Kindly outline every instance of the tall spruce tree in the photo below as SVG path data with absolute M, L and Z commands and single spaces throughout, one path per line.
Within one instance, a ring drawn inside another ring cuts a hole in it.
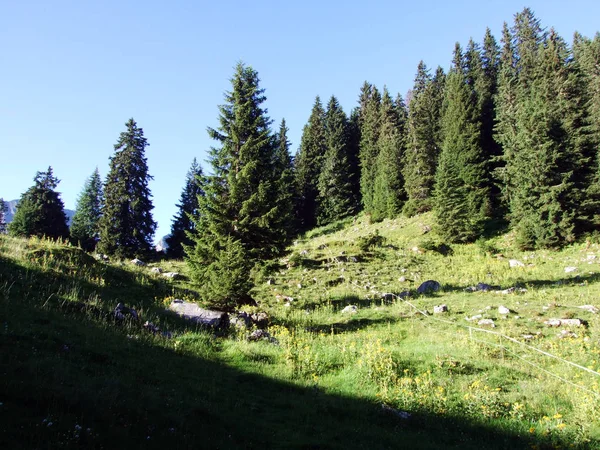
M 14 236 L 28 237 L 32 236 L 45 237 L 56 239 L 66 239 L 70 236 L 63 204 L 59 193 L 55 190 L 60 182 L 53 174 L 52 167 L 48 167 L 47 172 L 37 172 L 34 180 L 35 184 L 22 195 L 12 221 L 9 225 L 9 233 Z
M 199 287 L 203 300 L 224 308 L 232 308 L 241 303 L 251 302 L 250 293 L 250 270 L 257 261 L 277 255 L 285 248 L 289 235 L 284 226 L 290 219 L 283 216 L 280 187 L 281 174 L 277 164 L 277 142 L 270 129 L 271 122 L 261 105 L 266 101 L 256 70 L 239 62 L 231 81 L 233 89 L 225 94 L 225 104 L 219 107 L 219 127 L 215 129 L 209 128 L 209 135 L 220 144 L 210 149 L 209 160 L 212 167 L 212 175 L 206 177 L 205 196 L 200 198 L 200 214 L 196 221 L 196 232 L 193 245 L 186 248 L 192 277 Z
M 442 109 L 440 102 L 444 84 L 443 73 L 438 68 L 434 82 L 425 64 L 421 61 L 418 67 L 409 107 L 405 164 L 403 173 L 407 198 L 402 211 L 409 216 L 431 210 L 432 204 L 432 198 L 435 172 L 440 148 L 441 130 L 440 116 Z
M 278 176 L 278 207 L 282 216 L 286 220 L 281 223 L 283 231 L 287 233 L 289 239 L 298 231 L 299 225 L 295 213 L 295 207 L 299 202 L 300 199 L 294 170 L 293 159 L 290 152 L 290 143 L 288 137 L 289 130 L 286 123 L 285 119 L 282 119 L 276 139 L 275 166 L 275 171 Z
M 474 89 L 469 85 L 469 71 L 464 69 L 470 64 L 463 64 L 462 50 L 458 43 L 455 49 L 454 64 L 447 78 L 443 122 L 443 129 L 444 140 L 435 179 L 435 196 L 434 209 L 437 219 L 440 235 L 449 242 L 468 242 L 478 237 L 482 232 L 489 201 L 487 188 L 484 156 L 481 148 L 479 116 L 477 112 L 477 101 Z
M 0 198 L 0 234 L 4 234 L 7 232 L 7 228 L 6 217 L 8 210 L 6 203 L 3 198 Z
M 192 240 L 188 235 L 194 232 L 195 228 L 194 222 L 191 218 L 199 214 L 199 197 L 204 196 L 203 186 L 203 174 L 202 169 L 195 157 L 186 175 L 185 184 L 180 196 L 179 204 L 177 204 L 178 210 L 172 221 L 170 234 L 166 239 L 168 257 L 180 259 L 184 257 L 184 245 L 192 245 Z
M 99 225 L 100 231 L 100 241 L 97 247 L 100 252 L 125 258 L 151 256 L 153 249 L 153 241 L 156 225 L 152 217 L 153 206 L 148 182 L 154 177 L 149 176 L 145 148 L 149 145 L 142 130 L 132 118 L 126 124 L 126 131 L 121 133 L 117 142 L 114 146 L 115 153 L 110 159 L 110 168 L 104 186 L 105 200 Z
M 376 171 L 376 162 L 379 151 L 379 137 L 381 125 L 381 95 L 376 87 L 365 82 L 361 91 L 361 95 L 359 99 L 360 105 L 360 164 L 361 169 L 360 186 L 362 203 L 365 211 L 370 215 L 373 211 L 373 196 Z
M 357 206 L 354 202 L 353 189 L 351 178 L 349 159 L 349 139 L 347 118 L 337 99 L 333 95 L 328 104 L 325 119 L 325 141 L 327 147 L 322 169 L 318 181 L 319 197 L 318 224 L 324 225 L 356 213 Z
M 373 221 L 379 221 L 385 218 L 393 218 L 401 212 L 405 199 L 404 184 L 402 176 L 402 164 L 406 142 L 406 112 L 402 97 L 398 96 L 395 104 L 386 88 L 384 88 L 380 112 L 381 116 L 380 122 L 381 124 L 378 142 L 378 154 L 375 163 L 376 169 L 373 190 L 372 212 L 371 217 Z
M 307 230 L 317 225 L 318 195 L 318 180 L 322 168 L 327 147 L 325 137 L 325 113 L 320 99 L 317 95 L 309 119 L 303 130 L 300 147 L 295 160 L 295 170 L 299 196 L 299 201 L 297 207 L 297 219 L 301 230 Z
M 96 168 L 92 175 L 86 181 L 83 189 L 78 198 L 75 212 L 70 229 L 71 239 L 74 243 L 80 245 L 85 251 L 93 251 L 95 248 L 99 239 L 99 223 L 101 215 L 101 210 L 103 202 L 103 196 L 102 183 L 98 169 Z

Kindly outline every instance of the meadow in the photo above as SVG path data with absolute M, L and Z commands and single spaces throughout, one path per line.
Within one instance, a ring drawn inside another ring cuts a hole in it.
M 313 230 L 295 241 L 285 256 L 254 270 L 256 308 L 245 307 L 247 312 L 266 312 L 269 318 L 265 339 L 249 340 L 256 327 L 233 326 L 222 330 L 201 329 L 164 310 L 173 299 L 198 300 L 183 261 L 163 261 L 149 265 L 183 274 L 176 281 L 125 261 L 101 262 L 77 248 L 50 241 L 0 236 L 0 372 L 0 445 L 4 448 L 253 448 L 586 448 L 600 448 L 600 321 L 597 310 L 600 291 L 600 245 L 592 238 L 557 251 L 517 252 L 512 234 L 498 234 L 468 245 L 446 245 L 437 238 L 433 216 L 426 215 L 371 224 L 365 215 Z M 118 302 L 136 310 L 140 319 L 115 320 L 113 312 Z M 425 280 L 437 280 L 441 289 L 421 294 L 416 290 Z M 146 320 L 162 331 L 153 334 L 143 327 Z M 551 319 L 568 320 L 557 326 L 545 324 Z M 433 313 L 440 304 L 447 306 L 447 312 Z

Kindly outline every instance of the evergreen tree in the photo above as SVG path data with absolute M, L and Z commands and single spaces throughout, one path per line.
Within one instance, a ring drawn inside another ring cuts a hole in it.
M 356 213 L 357 206 L 354 202 L 352 184 L 350 177 L 350 173 L 347 117 L 334 96 L 329 101 L 325 119 L 325 141 L 327 147 L 322 169 L 318 180 L 319 198 L 318 223 L 321 225 L 330 223 Z
M 488 196 L 485 173 L 485 162 L 481 146 L 480 133 L 475 92 L 469 84 L 468 61 L 464 65 L 462 51 L 458 43 L 455 50 L 454 64 L 448 76 L 445 97 L 445 103 L 443 120 L 444 138 L 436 176 L 434 209 L 437 217 L 440 235 L 449 242 L 465 242 L 472 241 L 481 234 L 487 210 Z
M 5 234 L 7 231 L 6 215 L 8 211 L 8 208 L 3 198 L 0 198 L 0 234 Z
M 285 219 L 282 223 L 282 228 L 290 239 L 298 229 L 298 223 L 295 216 L 294 208 L 299 202 L 298 188 L 296 182 L 296 178 L 294 170 L 293 159 L 290 152 L 290 143 L 287 136 L 289 130 L 287 127 L 285 119 L 282 119 L 276 141 L 275 164 L 275 172 L 280 176 L 277 181 L 278 187 L 278 207 L 280 210 L 281 216 Z
M 317 225 L 318 193 L 317 184 L 324 160 L 326 150 L 325 131 L 325 112 L 319 97 L 317 95 L 308 122 L 304 127 L 300 146 L 295 161 L 296 177 L 299 195 L 299 202 L 297 208 L 297 217 L 300 229 L 307 230 Z
M 359 108 L 354 108 L 352 111 L 348 120 L 348 150 L 349 175 L 352 186 L 352 192 L 353 202 L 357 207 L 357 213 L 361 208 L 362 202 L 360 186 L 361 169 L 360 162 L 360 141 L 361 137 L 360 132 L 360 112 Z
M 132 118 L 126 124 L 126 131 L 122 132 L 115 146 L 115 154 L 110 159 L 110 169 L 105 182 L 104 189 L 105 200 L 99 225 L 100 231 L 100 241 L 97 247 L 100 252 L 124 258 L 151 256 L 153 249 L 153 238 L 156 226 L 152 216 L 153 207 L 150 190 L 148 184 L 152 178 L 148 173 L 147 160 L 145 156 L 145 148 L 149 145 L 142 130 Z
M 403 211 L 406 215 L 410 216 L 430 210 L 432 206 L 432 196 L 436 166 L 439 152 L 441 135 L 440 116 L 442 109 L 440 102 L 440 96 L 443 92 L 444 79 L 443 74 L 438 68 L 436 72 L 435 82 L 431 77 L 425 64 L 420 61 L 409 106 L 406 155 L 403 173 L 407 198 Z
M 70 236 L 67 224 L 67 218 L 64 212 L 64 206 L 59 193 L 55 191 L 60 181 L 53 174 L 52 166 L 45 172 L 37 172 L 34 180 L 35 184 L 22 195 L 12 221 L 9 225 L 9 233 L 14 236 L 22 236 L 27 237 L 32 236 L 45 237 L 57 239 L 66 239 Z
M 191 217 L 197 216 L 199 212 L 199 202 L 198 198 L 204 195 L 202 187 L 203 174 L 201 166 L 197 162 L 195 157 L 186 175 L 185 185 L 181 193 L 179 203 L 177 204 L 178 210 L 172 221 L 170 234 L 166 239 L 168 257 L 180 259 L 184 257 L 184 245 L 191 245 L 192 241 L 188 234 L 195 232 L 194 223 Z
M 271 122 L 261 104 L 265 102 L 264 90 L 260 88 L 258 75 L 255 70 L 240 63 L 236 67 L 232 81 L 232 90 L 225 94 L 226 103 L 220 107 L 219 126 L 216 130 L 209 127 L 209 135 L 221 145 L 210 149 L 211 175 L 206 177 L 205 196 L 200 198 L 200 215 L 194 219 L 197 232 L 192 246 L 186 247 L 193 280 L 200 286 L 200 294 L 204 300 L 225 308 L 232 308 L 241 303 L 250 302 L 250 270 L 257 261 L 277 255 L 286 247 L 289 234 L 285 227 L 290 217 L 284 217 L 284 209 L 281 202 L 280 183 L 282 176 L 277 156 L 277 140 L 272 134 L 270 128 Z
M 379 136 L 381 125 L 381 95 L 377 88 L 365 82 L 361 93 L 360 102 L 361 106 L 360 112 L 360 165 L 361 169 L 360 186 L 362 203 L 365 210 L 368 214 L 372 214 L 373 210 L 373 195 L 376 171 L 376 162 L 379 151 Z
M 99 223 L 103 201 L 102 182 L 97 168 L 86 182 L 83 189 L 78 198 L 76 209 L 70 229 L 71 239 L 74 243 L 80 245 L 85 251 L 93 251 L 95 248 L 99 239 Z
M 402 162 L 404 155 L 404 149 L 406 145 L 405 133 L 406 121 L 406 110 L 401 96 L 394 102 L 385 87 L 381 105 L 381 125 L 378 142 L 379 152 L 375 163 L 376 169 L 373 191 L 372 220 L 377 221 L 397 216 L 401 211 L 405 199 L 404 184 L 402 176 Z

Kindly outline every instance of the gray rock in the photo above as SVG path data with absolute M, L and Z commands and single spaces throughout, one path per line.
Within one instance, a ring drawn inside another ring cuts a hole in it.
M 156 274 L 160 274 L 162 273 L 162 269 L 158 267 L 154 267 L 151 269 L 151 273 Z
M 440 283 L 436 281 L 432 280 L 428 280 L 424 282 L 417 288 L 417 292 L 420 294 L 425 294 L 430 292 L 434 292 L 438 291 L 441 287 Z
M 480 314 L 478 314 L 471 317 L 466 317 L 465 320 L 470 321 L 478 320 L 482 318 L 482 315 Z
M 524 263 L 520 261 L 515 259 L 511 259 L 510 261 L 509 259 L 509 265 L 511 268 L 518 267 L 523 267 L 525 266 Z
M 510 313 L 510 310 L 506 307 L 502 305 L 501 304 L 498 308 L 498 310 L 499 314 L 504 315 L 506 315 Z
M 264 312 L 258 312 L 250 315 L 250 318 L 253 324 L 255 324 L 257 327 L 262 328 L 267 326 L 270 320 L 269 316 Z
M 117 320 L 123 320 L 128 316 L 135 320 L 138 320 L 139 318 L 137 311 L 135 309 L 127 307 L 121 303 L 118 303 L 114 311 L 114 315 Z
M 201 308 L 195 303 L 184 301 L 179 302 L 172 302 L 169 309 L 177 314 L 181 317 L 199 325 L 215 328 L 226 328 L 229 324 L 229 316 L 224 312 L 220 311 L 208 310 Z
M 343 314 L 354 314 L 358 312 L 358 307 L 355 305 L 348 305 L 340 312 Z
M 563 329 L 558 335 L 559 338 L 577 338 L 577 335 L 573 332 L 569 330 Z
M 584 326 L 584 323 L 579 319 L 550 319 L 544 322 L 544 324 L 545 324 L 552 327 L 567 326 L 579 327 Z
M 578 308 L 589 312 L 595 314 L 597 314 L 599 311 L 600 310 L 596 307 L 592 305 L 581 305 L 583 306 L 578 306 Z
M 434 314 L 437 314 L 444 313 L 448 312 L 448 308 L 446 304 L 441 304 L 443 305 L 434 306 L 433 310 Z
M 179 273 L 175 272 L 167 272 L 162 274 L 163 276 L 163 277 L 171 279 L 178 279 L 180 275 Z
M 476 290 L 479 291 L 486 292 L 494 289 L 491 285 L 483 283 L 478 283 L 476 287 Z
M 142 261 L 136 258 L 132 260 L 131 259 L 131 263 L 137 266 L 145 266 L 146 264 Z
M 252 327 L 252 321 L 249 314 L 243 311 L 229 314 L 229 323 L 237 328 L 242 328 L 247 329 Z
M 569 266 L 564 269 L 565 273 L 569 273 L 577 271 L 577 267 Z
M 398 281 L 403 283 L 407 281 L 406 277 L 405 276 L 401 276 Z
M 491 319 L 482 319 L 477 322 L 477 324 L 480 326 L 488 326 L 494 328 L 495 326 L 495 324 L 493 320 Z
M 109 257 L 105 254 L 96 254 L 94 258 L 100 261 L 107 262 L 109 261 Z

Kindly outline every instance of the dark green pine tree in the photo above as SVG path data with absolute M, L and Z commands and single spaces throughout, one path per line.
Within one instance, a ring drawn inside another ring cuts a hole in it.
M 199 202 L 198 198 L 204 196 L 203 186 L 203 174 L 202 169 L 195 157 L 186 175 L 185 185 L 181 193 L 179 203 L 177 204 L 178 210 L 172 221 L 170 235 L 166 238 L 167 250 L 167 255 L 169 258 L 180 259 L 184 257 L 184 245 L 192 245 L 192 240 L 188 234 L 194 232 L 195 228 L 194 221 L 190 218 L 197 216 L 199 212 Z
M 318 193 L 318 180 L 323 164 L 326 150 L 325 131 L 325 112 L 319 97 L 317 95 L 309 119 L 303 130 L 300 147 L 294 162 L 295 166 L 296 180 L 299 196 L 299 201 L 296 208 L 297 221 L 301 230 L 307 230 L 317 225 Z
M 360 125 L 360 149 L 359 153 L 361 172 L 360 183 L 361 197 L 364 210 L 368 214 L 372 214 L 373 210 L 373 198 L 376 169 L 376 162 L 379 151 L 379 137 L 381 125 L 381 95 L 375 86 L 370 85 L 365 82 L 361 91 L 361 95 L 359 99 L 360 105 L 359 123 Z
M 348 156 L 350 177 L 352 185 L 352 191 L 353 201 L 357 206 L 357 212 L 361 210 L 362 204 L 360 185 L 361 170 L 360 161 L 360 141 L 361 137 L 360 130 L 360 112 L 359 108 L 354 108 L 352 111 L 348 120 Z
M 421 60 L 419 64 L 410 102 L 407 126 L 407 141 L 403 174 L 407 199 L 403 209 L 404 214 L 410 216 L 431 210 L 432 204 L 432 197 L 435 173 L 439 151 L 439 140 L 441 136 L 439 116 L 441 109 L 438 99 L 440 88 L 443 84 L 439 70 L 437 74 L 438 81 L 434 84 L 425 64 Z
M 32 236 L 45 237 L 56 239 L 66 239 L 70 236 L 63 204 L 59 193 L 55 190 L 60 181 L 53 174 L 52 166 L 45 172 L 37 172 L 34 180 L 35 184 L 22 195 L 12 221 L 9 225 L 9 233 L 14 236 L 28 237 Z
M 381 106 L 381 124 L 378 144 L 379 150 L 375 164 L 376 170 L 373 191 L 373 201 L 371 217 L 373 221 L 379 221 L 388 218 L 396 217 L 401 211 L 405 198 L 404 184 L 402 176 L 402 164 L 406 142 L 406 124 L 407 116 L 405 106 L 401 96 L 394 102 L 386 88 L 384 88 Z
M 199 286 L 202 299 L 216 306 L 230 309 L 242 303 L 252 302 L 249 293 L 251 287 L 250 270 L 259 260 L 280 254 L 288 242 L 289 233 L 285 226 L 290 221 L 281 205 L 280 186 L 281 175 L 277 155 L 277 141 L 270 129 L 271 122 L 261 105 L 265 102 L 264 90 L 260 88 L 257 71 L 239 62 L 231 81 L 233 89 L 225 94 L 226 103 L 220 107 L 219 126 L 216 130 L 209 127 L 209 135 L 221 145 L 210 149 L 211 175 L 206 177 L 205 196 L 200 198 L 200 215 L 195 219 L 197 232 L 192 246 L 185 247 L 193 281 Z
M 282 230 L 291 238 L 300 228 L 295 215 L 295 207 L 299 202 L 300 199 L 296 182 L 296 176 L 294 170 L 293 159 L 290 152 L 291 145 L 287 136 L 289 130 L 284 119 L 282 119 L 277 137 L 276 135 L 275 172 L 280 175 L 277 181 L 278 187 L 278 207 L 285 221 L 281 223 Z
M 318 180 L 319 198 L 318 221 L 319 225 L 324 225 L 354 214 L 358 210 L 353 195 L 353 187 L 350 176 L 349 149 L 348 120 L 336 98 L 332 96 L 328 104 L 325 119 L 325 141 L 327 147 L 322 169 Z
M 485 160 L 481 146 L 479 116 L 477 112 L 477 103 L 474 90 L 469 84 L 468 72 L 464 68 L 469 64 L 463 64 L 463 54 L 458 42 L 456 46 L 453 66 L 447 78 L 443 122 L 443 129 L 444 140 L 435 179 L 435 196 L 434 207 L 440 235 L 448 242 L 466 242 L 474 240 L 482 233 L 489 201 L 485 168 Z
M 145 148 L 149 145 L 142 130 L 132 118 L 126 124 L 126 131 L 121 133 L 117 142 L 114 146 L 115 154 L 110 159 L 110 168 L 104 186 L 104 192 L 105 200 L 99 225 L 100 231 L 100 241 L 97 247 L 99 252 L 123 258 L 144 257 L 152 256 L 153 248 L 153 241 L 156 225 L 152 217 L 153 206 L 148 182 L 152 179 L 148 172 L 147 160 L 145 156 Z
M 7 232 L 7 228 L 6 217 L 8 210 L 6 203 L 3 198 L 0 198 L 0 234 L 4 234 Z
M 76 245 L 80 245 L 83 249 L 89 252 L 94 250 L 99 239 L 99 224 L 103 199 L 102 183 L 98 169 L 96 169 L 86 182 L 83 189 L 78 198 L 75 212 L 70 229 L 71 239 Z

